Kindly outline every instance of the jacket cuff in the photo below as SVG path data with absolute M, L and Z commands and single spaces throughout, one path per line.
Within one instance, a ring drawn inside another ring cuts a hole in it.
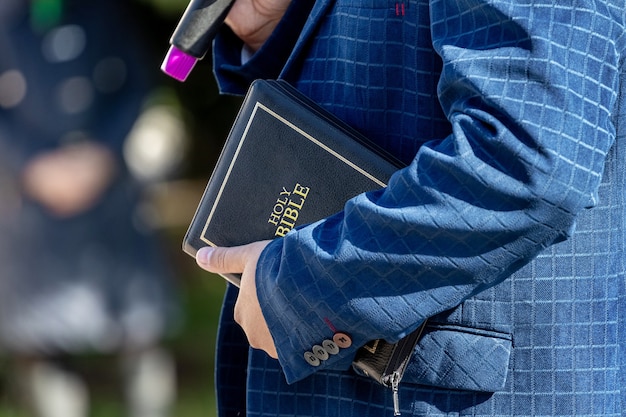
M 337 322 L 337 328 L 320 318 L 320 312 L 306 307 L 309 303 L 300 299 L 297 288 L 291 285 L 283 289 L 276 281 L 283 245 L 283 239 L 276 239 L 265 248 L 258 262 L 256 274 L 258 299 L 265 319 L 272 335 L 278 354 L 278 359 L 288 384 L 292 384 L 320 370 L 335 370 L 344 371 L 350 368 L 360 343 L 357 335 L 352 336 Z M 329 346 L 330 342 L 336 343 L 336 347 Z

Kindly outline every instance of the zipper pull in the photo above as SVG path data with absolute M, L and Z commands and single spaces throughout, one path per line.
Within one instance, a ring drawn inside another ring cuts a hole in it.
M 394 416 L 401 416 L 400 410 L 399 397 L 399 389 L 400 375 L 398 371 L 394 371 L 391 381 L 391 386 L 393 394 L 393 398 Z

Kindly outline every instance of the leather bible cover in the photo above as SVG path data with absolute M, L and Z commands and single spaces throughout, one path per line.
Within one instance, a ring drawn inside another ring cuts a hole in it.
M 284 81 L 270 80 L 257 80 L 250 87 L 226 141 L 183 242 L 183 250 L 194 258 L 198 249 L 204 246 L 234 246 L 283 236 L 295 227 L 316 221 L 342 210 L 345 202 L 360 193 L 385 187 L 388 179 L 402 164 L 369 142 L 365 138 Z M 238 286 L 239 276 L 227 273 L 224 278 Z

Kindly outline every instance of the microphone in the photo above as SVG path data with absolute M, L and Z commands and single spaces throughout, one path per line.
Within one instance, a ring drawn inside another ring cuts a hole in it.
M 191 0 L 179 22 L 170 40 L 170 47 L 161 66 L 161 70 L 168 75 L 182 82 L 186 80 L 198 60 L 202 59 L 210 49 L 212 41 L 221 25 L 225 19 L 232 5 L 235 0 Z

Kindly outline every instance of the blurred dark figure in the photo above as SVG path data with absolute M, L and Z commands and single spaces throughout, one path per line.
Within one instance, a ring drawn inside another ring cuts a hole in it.
M 144 65 L 131 22 L 124 22 L 126 0 L 0 0 L 0 353 L 14 357 L 19 378 L 36 416 L 83 417 L 89 413 L 88 391 L 82 380 L 63 366 L 74 354 L 89 353 L 120 354 L 130 416 L 166 416 L 173 400 L 175 388 L 174 365 L 168 353 L 158 346 L 176 317 L 177 304 L 168 266 L 159 252 L 158 241 L 140 216 L 141 186 L 130 174 L 123 156 L 124 142 L 140 114 L 151 85 L 146 78 Z

